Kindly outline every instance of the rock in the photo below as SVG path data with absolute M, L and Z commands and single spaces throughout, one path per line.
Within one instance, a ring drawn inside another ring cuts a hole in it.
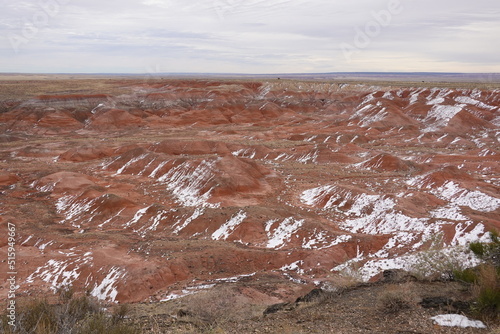
M 329 293 L 319 288 L 315 288 L 305 295 L 296 299 L 296 303 L 300 303 L 303 302 L 305 303 L 316 302 L 324 298 L 324 296 L 328 294 Z
M 276 313 L 280 311 L 284 310 L 290 307 L 293 304 L 288 303 L 284 302 L 286 303 L 281 303 L 272 305 L 266 308 L 263 313 L 265 315 Z

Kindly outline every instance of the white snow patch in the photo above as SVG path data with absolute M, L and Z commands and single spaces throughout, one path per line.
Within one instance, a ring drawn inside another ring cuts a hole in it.
M 278 249 L 284 247 L 285 242 L 289 241 L 294 233 L 304 224 L 305 220 L 297 220 L 291 217 L 285 219 L 271 232 L 272 227 L 276 222 L 275 220 L 267 221 L 265 229 L 267 233 L 269 239 L 266 246 L 268 248 Z
M 242 149 L 232 152 L 232 155 L 236 157 L 241 157 L 245 158 L 254 159 L 256 155 L 256 150 L 249 148 L 245 149 Z
M 352 236 L 346 235 L 337 236 L 333 239 L 328 235 L 327 231 L 322 231 L 317 234 L 315 229 L 314 233 L 306 242 L 305 238 L 303 242 L 302 248 L 307 249 L 314 249 L 319 250 L 329 248 L 338 245 L 338 244 L 347 242 L 352 239 Z
M 145 208 L 138 210 L 132 219 L 124 225 L 124 228 L 130 227 L 132 225 L 137 223 L 152 205 Z
M 229 220 L 225 223 L 219 227 L 219 229 L 215 231 L 212 235 L 212 239 L 215 240 L 226 240 L 229 236 L 236 228 L 239 224 L 240 225 L 247 216 L 245 212 L 241 210 Z
M 180 225 L 181 220 L 180 220 L 175 224 L 174 225 L 175 228 L 173 232 L 175 234 L 177 234 L 191 223 L 191 222 L 199 217 L 204 214 L 205 208 L 201 207 L 202 208 L 196 208 L 191 216 L 186 219 L 182 225 Z
M 93 260 L 92 253 L 88 252 L 81 257 L 77 256 L 73 256 L 69 259 L 63 261 L 50 259 L 44 266 L 38 268 L 26 278 L 26 283 L 33 283 L 37 277 L 43 281 L 50 284 L 51 290 L 55 292 L 60 288 L 64 286 L 70 286 L 74 281 L 78 279 L 81 273 L 80 269 L 83 265 L 87 264 Z M 67 254 L 66 254 L 68 256 L 72 256 Z
M 99 285 L 96 284 L 94 288 L 91 292 L 91 295 L 95 297 L 100 300 L 106 300 L 114 302 L 118 293 L 116 286 L 116 283 L 125 276 L 126 273 L 125 270 L 113 266 L 109 272 Z
M 195 206 L 216 207 L 219 205 L 206 203 L 210 197 L 213 187 L 207 190 L 205 190 L 214 177 L 213 171 L 218 160 L 210 161 L 205 160 L 196 166 L 193 166 L 193 162 L 187 161 L 173 168 L 164 175 L 159 178 L 158 181 L 164 183 L 169 191 L 170 190 L 176 198 L 179 203 L 185 206 Z
M 137 162 L 147 157 L 147 154 L 143 154 L 139 156 L 134 158 L 129 161 L 123 166 L 117 170 L 117 172 L 113 175 L 119 175 L 123 173 L 128 167 Z
M 305 154 L 298 158 L 297 161 L 301 163 L 306 164 L 310 162 L 313 163 L 315 163 L 317 158 L 318 158 L 319 154 L 318 150 L 314 150 L 316 151 L 312 151 L 307 154 Z
M 295 271 L 299 274 L 303 274 L 305 273 L 303 269 L 300 268 L 300 265 L 303 265 L 304 262 L 301 260 L 299 260 L 288 265 L 284 265 L 284 266 L 280 268 L 280 270 L 285 271 Z
M 437 325 L 442 326 L 448 327 L 473 328 L 487 328 L 485 324 L 478 320 L 471 320 L 463 315 L 455 314 L 444 314 L 442 315 L 438 315 L 431 318 Z
M 438 208 L 430 212 L 430 216 L 433 218 L 444 219 L 455 221 L 459 221 L 468 220 L 468 217 L 464 216 L 461 212 L 461 210 L 458 206 L 454 205 L 449 205 L 447 206 Z
M 436 189 L 432 189 L 430 192 L 438 197 L 449 201 L 453 204 L 459 206 L 467 206 L 474 210 L 484 212 L 492 212 L 496 210 L 500 207 L 500 199 L 488 195 L 477 190 L 473 191 L 460 187 L 458 184 L 452 181 L 448 181 L 442 186 Z
M 226 278 L 222 278 L 213 280 L 213 282 L 232 283 L 233 283 L 237 282 L 243 278 L 251 277 L 256 275 L 257 274 L 255 271 L 254 273 L 248 274 L 244 274 L 236 276 Z
M 168 160 L 164 161 L 162 161 L 151 173 L 149 176 L 151 178 L 156 178 L 157 173 L 170 161 Z
M 429 112 L 427 116 L 423 121 L 429 124 L 422 132 L 429 132 L 436 131 L 448 125 L 448 122 L 457 114 L 461 111 L 465 105 L 462 104 L 453 106 L 449 105 L 440 105 L 438 104 L 433 106 L 433 108 Z
M 455 98 L 455 101 L 461 103 L 466 104 L 470 104 L 476 106 L 480 108 L 492 110 L 496 108 L 496 107 L 488 105 L 482 102 L 466 96 L 460 96 Z
M 490 242 L 489 235 L 486 233 L 484 224 L 476 224 L 473 229 L 468 232 L 466 232 L 470 227 L 473 223 L 469 221 L 469 222 L 460 223 L 455 226 L 455 235 L 453 239 L 450 244 L 452 246 L 464 246 L 476 241 L 485 242 Z

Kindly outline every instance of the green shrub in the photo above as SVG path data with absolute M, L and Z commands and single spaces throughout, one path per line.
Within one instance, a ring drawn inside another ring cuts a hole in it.
M 467 283 L 473 283 L 477 282 L 478 278 L 478 276 L 476 270 L 472 268 L 467 268 L 462 270 L 458 270 L 458 269 L 453 271 L 453 276 L 455 280 L 460 281 Z
M 500 237 L 498 231 L 491 231 L 490 236 L 492 241 L 488 243 L 478 242 L 474 242 L 470 244 L 470 250 L 474 253 L 479 257 L 486 262 L 491 264 L 497 267 L 500 267 Z

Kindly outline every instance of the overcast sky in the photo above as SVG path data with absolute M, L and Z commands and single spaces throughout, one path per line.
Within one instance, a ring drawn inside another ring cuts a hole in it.
M 0 0 L 0 72 L 115 73 L 193 72 L 214 73 L 311 73 L 364 71 L 389 72 L 500 72 L 500 0 L 204 0 Z

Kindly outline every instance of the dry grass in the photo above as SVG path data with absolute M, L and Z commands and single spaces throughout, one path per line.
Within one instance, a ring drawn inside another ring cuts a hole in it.
M 380 312 L 387 314 L 397 314 L 402 311 L 407 310 L 416 305 L 416 301 L 419 299 L 416 293 L 414 284 L 410 283 L 405 283 L 401 285 L 389 285 L 384 293 L 380 296 L 378 301 L 379 307 Z
M 128 310 L 127 306 L 121 306 L 116 308 L 114 313 L 109 314 L 103 310 L 103 306 L 91 297 L 84 295 L 78 297 L 74 296 L 72 289 L 62 289 L 59 294 L 59 304 L 50 304 L 46 299 L 40 300 L 34 300 L 20 308 L 16 318 L 16 327 L 11 327 L 4 316 L 0 327 L 4 333 L 15 334 L 91 334 L 97 333 L 128 334 L 138 333 L 136 327 L 125 321 Z

